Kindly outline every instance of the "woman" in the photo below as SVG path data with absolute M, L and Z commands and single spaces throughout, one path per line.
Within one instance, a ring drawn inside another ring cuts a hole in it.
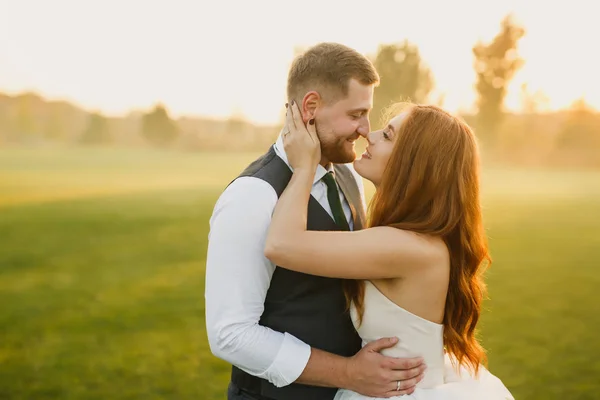
M 374 184 L 377 190 L 370 205 L 369 228 L 353 232 L 320 232 L 306 230 L 307 205 L 315 171 L 320 159 L 320 148 L 313 115 L 306 127 L 296 104 L 288 109 L 286 124 L 290 132 L 284 136 L 285 149 L 294 173 L 275 210 L 266 243 L 265 255 L 276 264 L 288 269 L 320 276 L 350 279 L 345 290 L 354 324 L 364 343 L 383 337 L 398 336 L 399 343 L 384 353 L 389 356 L 400 357 L 422 356 L 428 368 L 413 394 L 402 399 L 514 399 L 501 381 L 484 369 L 485 352 L 474 336 L 485 288 L 481 275 L 489 257 L 479 202 L 479 158 L 475 135 L 464 122 L 435 106 L 411 105 L 393 118 L 384 129 L 369 134 L 367 151 L 354 164 L 357 173 Z M 364 399 L 368 397 L 346 390 L 339 390 L 335 399 Z

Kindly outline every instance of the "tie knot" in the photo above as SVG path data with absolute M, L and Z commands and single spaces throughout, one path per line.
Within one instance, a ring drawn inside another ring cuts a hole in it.
M 333 171 L 329 171 L 323 176 L 322 180 L 326 183 L 327 186 L 336 185 L 336 182 Z

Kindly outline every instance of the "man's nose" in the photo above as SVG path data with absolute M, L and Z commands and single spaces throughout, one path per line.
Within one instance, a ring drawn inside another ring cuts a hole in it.
M 363 116 L 359 126 L 357 130 L 357 133 L 363 137 L 368 139 L 368 135 L 370 131 L 370 122 L 367 116 L 365 116 L 367 115 Z
M 369 143 L 369 144 L 374 145 L 376 141 L 376 133 L 374 132 L 369 132 L 366 137 Z

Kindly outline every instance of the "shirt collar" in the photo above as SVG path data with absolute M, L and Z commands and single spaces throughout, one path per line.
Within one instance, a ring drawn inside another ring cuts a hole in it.
M 284 161 L 293 172 L 293 168 L 290 165 L 288 161 L 287 155 L 285 152 L 283 141 L 282 132 L 280 133 L 274 147 L 275 147 L 275 151 L 277 155 Z M 319 164 L 317 167 L 315 175 L 313 182 L 313 185 L 320 181 L 324 177 L 327 172 L 333 172 L 333 167 L 330 163 L 327 168 L 326 168 Z

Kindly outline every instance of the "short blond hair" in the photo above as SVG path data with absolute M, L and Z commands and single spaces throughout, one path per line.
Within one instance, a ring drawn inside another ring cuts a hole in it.
M 302 54 L 294 59 L 288 76 L 287 91 L 288 100 L 300 101 L 306 93 L 312 90 L 317 91 L 326 102 L 334 102 L 348 95 L 349 80 L 354 79 L 364 85 L 379 85 L 379 76 L 371 61 L 366 57 L 355 50 L 344 45 L 336 43 L 321 43 L 312 47 Z

